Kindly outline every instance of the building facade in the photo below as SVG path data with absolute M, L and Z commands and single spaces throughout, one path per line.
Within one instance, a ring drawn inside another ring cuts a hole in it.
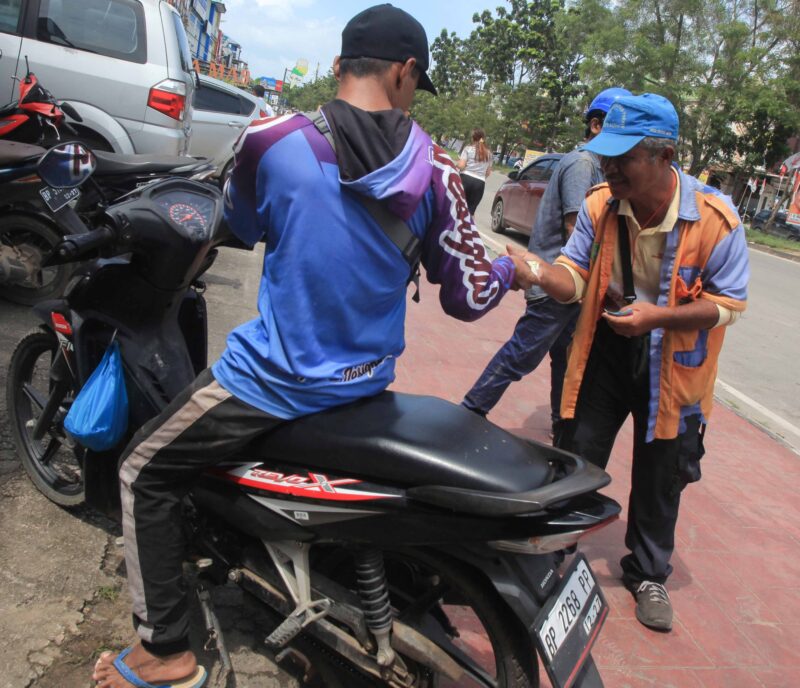
M 219 62 L 223 45 L 222 34 L 220 30 L 220 23 L 222 16 L 226 10 L 224 3 L 218 0 L 168 0 L 180 13 L 186 32 L 192 57 L 202 62 Z

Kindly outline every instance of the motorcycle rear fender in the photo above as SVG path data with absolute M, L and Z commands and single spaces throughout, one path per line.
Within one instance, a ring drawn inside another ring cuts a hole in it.
M 6 204 L 0 203 L 0 211 L 5 216 L 13 214 L 26 216 L 38 220 L 63 236 L 87 233 L 88 229 L 75 212 L 68 204 L 54 213 L 50 212 L 45 208 L 44 203 L 38 193 L 39 185 L 29 185 L 35 187 L 35 197 L 29 201 L 15 202 Z M 19 193 L 19 187 L 13 187 L 14 193 Z
M 452 557 L 466 563 L 476 571 L 486 577 L 492 586 L 514 612 L 527 629 L 532 629 L 535 618 L 559 581 L 559 577 L 556 570 L 554 555 L 526 555 L 497 551 L 483 545 L 442 548 Z
M 4 203 L 0 202 L 0 212 L 3 216 L 14 215 L 20 215 L 32 218 L 45 224 L 56 232 L 58 230 L 51 214 L 46 211 L 42 204 L 42 208 L 38 208 L 36 203 L 27 202 Z
M 471 565 L 474 569 L 485 576 L 525 627 L 534 643 L 534 626 L 537 615 L 560 581 L 554 555 L 522 555 L 499 552 L 486 548 L 459 548 L 453 551 L 449 548 L 445 548 L 448 554 Z M 603 688 L 603 682 L 590 653 L 572 685 L 572 688 Z

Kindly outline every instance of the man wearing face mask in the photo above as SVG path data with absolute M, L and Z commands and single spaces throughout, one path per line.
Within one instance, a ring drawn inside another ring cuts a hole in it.
M 664 585 L 670 573 L 681 491 L 689 483 L 699 479 L 705 426 L 711 410 L 717 362 L 726 329 L 746 307 L 749 266 L 743 226 L 729 197 L 683 173 L 673 163 L 678 136 L 678 116 L 672 104 L 659 94 L 622 97 L 611 106 L 601 132 L 586 148 L 600 155 L 606 182 L 591 190 L 580 211 L 573 234 L 554 265 L 509 246 L 509 250 L 527 259 L 530 270 L 523 276 L 563 304 L 583 300 L 570 354 L 561 405 L 562 417 L 572 419 L 560 445 L 605 468 L 618 432 L 628 415 L 634 416 L 633 464 L 625 543 L 630 552 L 621 561 L 623 580 L 636 599 L 636 616 L 644 625 L 664 632 L 672 628 L 673 609 Z

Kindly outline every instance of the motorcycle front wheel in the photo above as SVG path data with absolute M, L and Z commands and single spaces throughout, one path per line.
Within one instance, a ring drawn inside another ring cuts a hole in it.
M 21 305 L 32 305 L 42 300 L 58 296 L 63 290 L 69 277 L 69 266 L 63 265 L 41 268 L 41 262 L 62 239 L 57 232 L 43 222 L 35 218 L 17 214 L 11 214 L 0 218 L 0 244 L 15 254 L 15 259 L 32 265 L 31 276 L 24 281 L 4 284 L 0 284 L 0 297 Z
M 22 465 L 35 486 L 52 501 L 63 506 L 76 506 L 84 502 L 83 465 L 84 449 L 68 440 L 63 431 L 63 419 L 76 394 L 75 390 L 70 390 L 60 401 L 59 408 L 41 440 L 33 439 L 33 429 L 55 387 L 49 372 L 56 357 L 60 355 L 58 341 L 53 333 L 40 330 L 29 333 L 20 341 L 12 355 L 6 382 L 7 408 L 14 440 Z

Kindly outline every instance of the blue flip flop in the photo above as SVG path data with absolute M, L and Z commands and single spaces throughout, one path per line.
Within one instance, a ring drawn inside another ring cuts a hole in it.
M 204 684 L 207 678 L 207 672 L 202 666 L 198 666 L 194 675 L 176 682 L 168 684 L 162 684 L 154 685 L 143 680 L 133 672 L 133 670 L 125 664 L 124 659 L 134 649 L 130 647 L 121 652 L 113 662 L 113 665 L 124 679 L 137 688 L 201 688 Z

